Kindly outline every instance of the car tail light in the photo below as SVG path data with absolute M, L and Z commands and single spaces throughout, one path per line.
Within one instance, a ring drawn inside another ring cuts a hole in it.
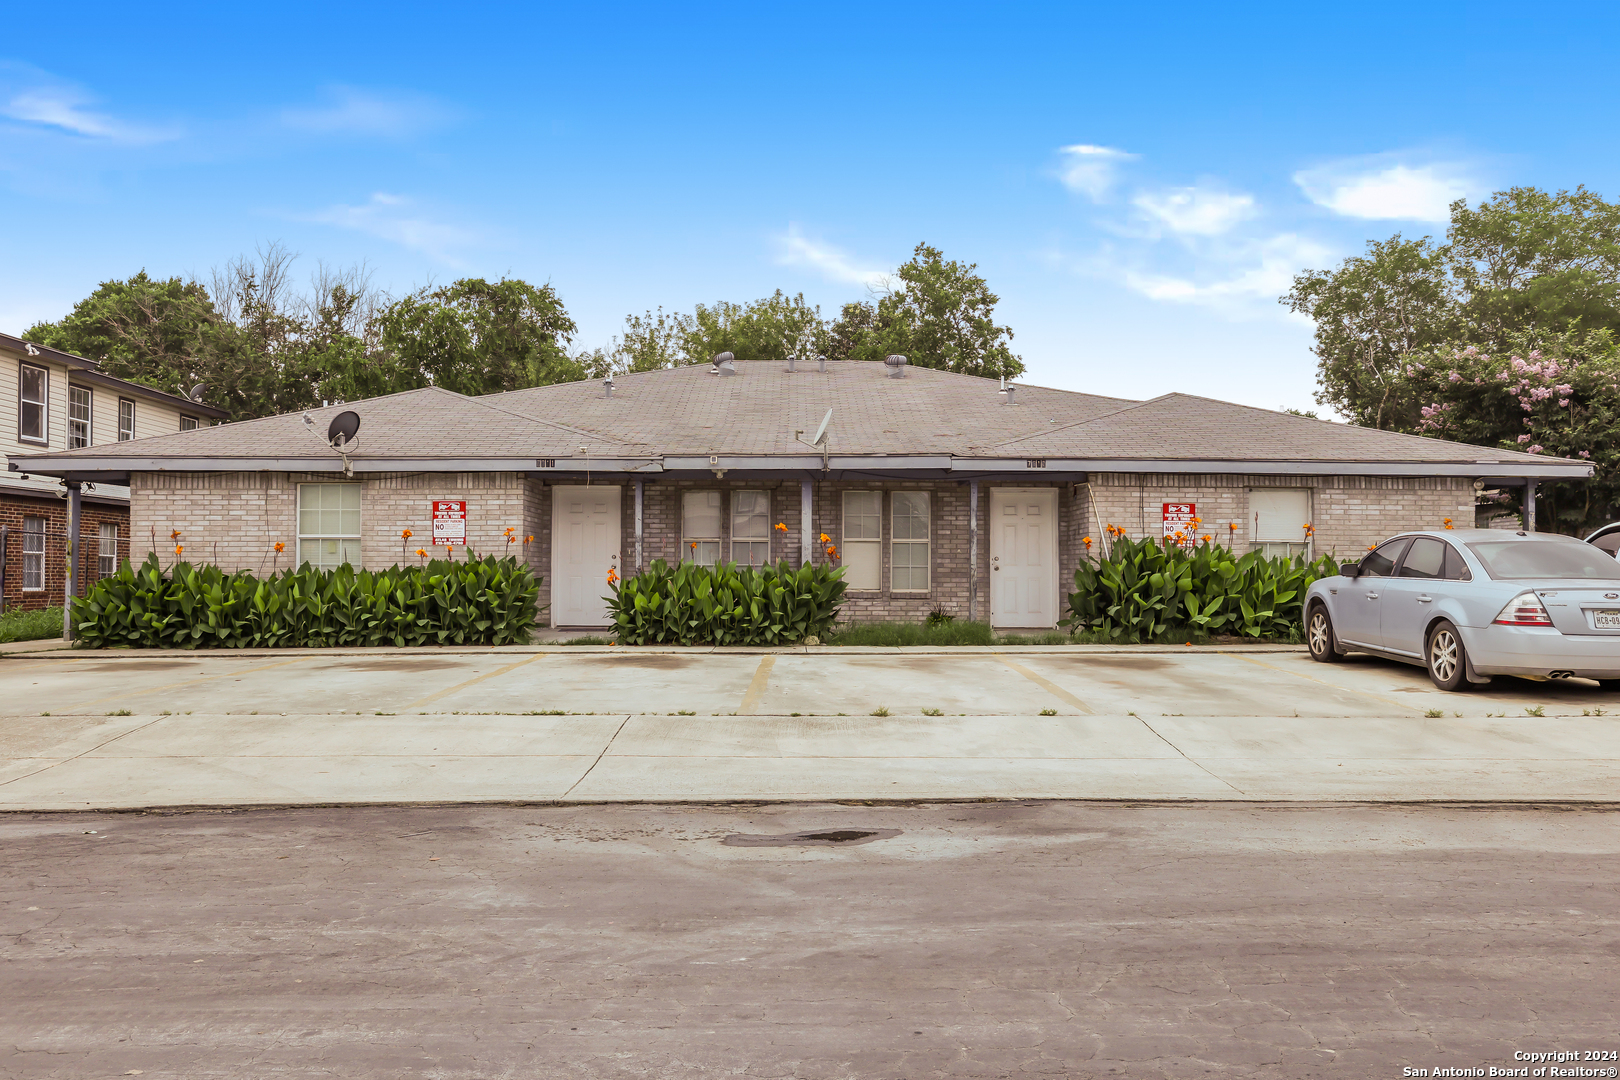
M 1508 603 L 1498 614 L 1494 620 L 1496 624 L 1519 626 L 1550 626 L 1554 624 L 1537 594 L 1527 591 Z

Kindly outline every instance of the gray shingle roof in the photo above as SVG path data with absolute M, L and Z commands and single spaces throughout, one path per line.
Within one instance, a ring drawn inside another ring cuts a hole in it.
M 578 459 L 584 446 L 592 457 L 791 456 L 802 460 L 812 451 L 794 439 L 794 430 L 814 431 L 828 408 L 834 409 L 829 442 L 832 455 L 917 455 L 963 459 L 1065 459 L 1077 462 L 1302 462 L 1471 466 L 1482 461 L 1554 468 L 1565 474 L 1582 463 L 1359 428 L 1187 395 L 1171 394 L 1141 402 L 1019 384 L 1015 404 L 1004 405 L 996 381 L 915 367 L 893 380 L 881 364 L 846 362 L 788 372 L 780 362 L 741 362 L 736 377 L 718 377 L 705 365 L 620 376 L 609 398 L 599 382 L 577 382 L 475 398 L 432 387 L 310 411 L 321 437 L 332 415 L 351 408 L 363 418 L 353 465 L 363 471 L 368 460 L 512 462 L 514 468 L 532 467 L 532 458 Z M 334 454 L 293 414 L 18 460 L 33 468 L 97 459 L 110 471 L 121 461 L 174 461 L 177 467 L 198 468 L 197 461 L 244 462 L 332 461 Z

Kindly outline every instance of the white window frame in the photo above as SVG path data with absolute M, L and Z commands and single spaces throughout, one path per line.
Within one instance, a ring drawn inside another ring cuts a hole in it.
M 1313 521 L 1314 502 L 1312 488 L 1275 488 L 1249 488 L 1249 513 L 1250 550 L 1259 552 L 1267 557 L 1279 556 L 1290 557 L 1301 555 L 1309 559 L 1312 553 L 1312 544 L 1303 527 L 1306 521 Z M 1253 497 L 1257 494 L 1273 494 L 1282 492 L 1299 493 L 1304 495 L 1305 519 L 1296 528 L 1286 524 L 1274 534 L 1262 535 L 1264 528 L 1258 519 Z
M 120 397 L 118 403 L 118 441 L 132 441 L 135 437 L 136 402 L 132 399 Z
M 299 483 L 298 488 L 296 518 L 298 551 L 297 564 L 301 566 L 306 562 L 316 569 L 331 569 L 346 562 L 357 570 L 361 568 L 361 548 L 363 521 L 363 496 L 361 483 Z M 313 489 L 323 489 L 340 488 L 356 492 L 358 528 L 353 532 L 335 531 L 304 532 L 304 516 L 306 493 Z M 330 564 L 322 551 L 316 550 L 313 558 L 306 550 L 306 545 L 316 545 L 334 541 L 340 544 L 337 554 L 341 554 L 345 545 L 352 545 L 353 558 L 344 559 L 337 564 Z
M 883 494 L 882 490 L 859 489 L 843 491 L 841 501 L 841 541 L 838 560 L 846 569 L 845 580 L 850 591 L 880 592 L 882 588 Z M 863 513 L 851 515 L 851 497 L 876 497 L 877 509 L 875 515 Z M 854 573 L 862 562 L 869 562 L 875 574 L 876 581 L 856 580 Z M 876 521 L 876 536 L 867 536 L 865 526 L 868 517 Z M 852 516 L 862 522 L 859 535 L 851 535 Z M 852 560 L 851 556 L 858 552 L 863 555 L 863 560 Z
M 18 384 L 18 441 L 45 445 L 49 444 L 49 408 L 50 368 L 19 361 Z M 24 410 L 28 408 L 37 408 L 39 412 L 39 436 L 25 435 Z M 38 401 L 25 397 L 25 388 L 29 372 L 37 372 L 41 377 L 41 397 Z
M 101 522 L 98 528 L 98 578 L 108 577 L 116 573 L 118 566 L 118 524 L 114 522 Z
M 70 383 L 68 405 L 68 450 L 91 446 L 93 440 L 93 392 L 90 388 L 76 385 Z M 75 415 L 81 404 L 80 395 L 82 395 L 83 416 L 79 417 Z
M 731 529 L 730 542 L 733 562 L 743 566 L 762 567 L 771 563 L 771 547 L 770 494 L 768 490 L 754 489 L 743 489 L 730 491 Z M 739 534 L 738 507 L 743 500 L 738 497 L 743 495 L 756 495 L 764 499 L 765 505 L 763 532 L 757 536 Z
M 179 418 L 179 431 L 196 430 L 200 425 L 198 418 L 189 415 L 181 414 Z
M 679 561 L 690 562 L 703 566 L 715 566 L 721 561 L 723 546 L 722 534 L 726 508 L 724 493 L 716 489 L 683 490 L 680 503 L 682 543 Z M 708 497 L 712 495 L 718 499 L 719 506 L 715 516 L 715 531 L 713 535 L 692 535 L 688 533 L 689 520 L 687 510 L 687 499 L 698 496 Z
M 929 592 L 931 587 L 931 492 L 924 490 L 900 490 L 890 492 L 890 592 L 920 594 Z M 902 502 L 911 499 L 922 499 L 922 526 L 924 533 L 922 539 L 900 536 L 898 509 Z M 920 568 L 922 575 L 922 584 L 917 586 L 914 574 Z M 902 570 L 906 571 L 907 586 L 901 586 Z M 903 565 L 900 556 L 903 552 L 908 557 Z M 920 565 L 916 560 L 920 554 Z
M 43 592 L 45 588 L 45 557 L 47 520 L 43 517 L 25 516 L 23 520 L 23 564 L 22 587 L 24 592 Z

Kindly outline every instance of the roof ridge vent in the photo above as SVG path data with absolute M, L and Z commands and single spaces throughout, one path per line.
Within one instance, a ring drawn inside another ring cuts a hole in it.
M 908 362 L 906 356 L 895 354 L 884 357 L 884 362 L 890 369 L 889 377 L 899 379 L 905 377 L 905 368 Z

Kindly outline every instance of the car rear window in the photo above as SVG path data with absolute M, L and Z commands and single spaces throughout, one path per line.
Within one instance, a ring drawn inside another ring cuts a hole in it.
M 1541 578 L 1562 578 L 1620 580 L 1620 562 L 1588 544 L 1549 540 L 1526 540 L 1522 541 L 1479 542 L 1468 545 L 1494 579 Z

